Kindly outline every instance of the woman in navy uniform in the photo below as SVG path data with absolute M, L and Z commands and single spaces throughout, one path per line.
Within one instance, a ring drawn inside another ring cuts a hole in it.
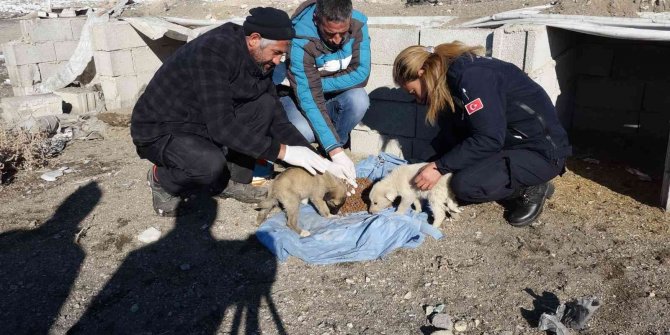
M 417 102 L 428 106 L 426 120 L 434 126 L 439 118 L 443 127 L 435 159 L 418 173 L 414 181 L 417 187 L 423 190 L 431 189 L 443 174 L 453 173 L 451 187 L 459 200 L 472 203 L 500 201 L 506 205 L 505 219 L 514 226 L 525 226 L 537 219 L 541 213 L 546 199 L 553 195 L 554 187 L 549 181 L 565 171 L 565 158 L 572 154 L 566 132 L 558 120 L 555 109 L 546 92 L 515 65 L 499 60 L 482 56 L 484 48 L 467 46 L 457 41 L 433 47 L 413 46 L 401 51 L 394 63 L 393 75 L 395 83 L 416 97 Z

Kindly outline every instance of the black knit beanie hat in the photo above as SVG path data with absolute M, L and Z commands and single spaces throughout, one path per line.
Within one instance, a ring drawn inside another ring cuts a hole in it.
M 278 9 L 270 7 L 256 7 L 249 11 L 251 15 L 246 17 L 246 19 L 243 25 L 245 33 L 248 37 L 253 32 L 259 33 L 264 38 L 272 40 L 290 40 L 295 37 L 295 31 L 292 25 L 292 23 L 287 13 Z

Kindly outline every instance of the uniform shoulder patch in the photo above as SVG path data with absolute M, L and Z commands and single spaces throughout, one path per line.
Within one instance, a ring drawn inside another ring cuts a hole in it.
M 476 112 L 482 109 L 484 106 L 482 101 L 481 98 L 478 98 L 465 105 L 465 108 L 469 116 Z

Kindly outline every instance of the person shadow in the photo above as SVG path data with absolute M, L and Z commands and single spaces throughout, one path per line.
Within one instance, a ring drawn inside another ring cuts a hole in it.
M 533 298 L 533 310 L 529 310 L 522 308 L 520 308 L 522 315 L 532 328 L 538 327 L 540 318 L 543 313 L 551 314 L 555 314 L 556 310 L 560 304 L 559 298 L 553 293 L 544 291 L 541 296 L 536 294 L 532 289 L 528 288 L 523 290 Z
M 67 333 L 72 334 L 216 334 L 220 328 L 231 328 L 225 333 L 238 334 L 244 329 L 244 334 L 261 334 L 259 316 L 263 298 L 278 334 L 286 334 L 283 323 L 272 299 L 271 290 L 277 271 L 277 259 L 253 237 L 243 240 L 216 240 L 211 231 L 217 215 L 217 202 L 210 197 L 198 197 L 189 202 L 193 208 L 185 215 L 177 217 L 175 227 L 159 240 L 131 252 L 97 295 L 79 320 Z M 230 322 L 222 326 L 225 316 Z
M 81 229 L 81 223 L 94 209 L 100 201 L 102 193 L 96 182 L 92 182 L 76 190 L 66 198 L 59 206 L 52 217 L 35 229 L 14 230 L 0 234 L 0 334 L 47 334 L 58 317 L 60 309 L 69 295 L 85 257 L 85 253 L 76 242 L 77 234 Z

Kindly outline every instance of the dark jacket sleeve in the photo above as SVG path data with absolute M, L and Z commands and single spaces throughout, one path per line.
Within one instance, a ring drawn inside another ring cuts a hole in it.
M 501 151 L 503 147 L 506 133 L 505 99 L 494 72 L 490 69 L 483 67 L 475 67 L 464 71 L 459 86 L 451 88 L 452 93 L 461 96 L 465 107 L 465 112 L 463 112 L 470 135 L 445 154 L 436 162 L 438 169 L 443 173 L 460 170 L 468 167 L 481 160 Z M 477 107 L 481 104 L 481 108 Z
M 222 55 L 204 47 L 200 51 L 194 54 L 194 58 L 189 71 L 200 104 L 209 136 L 214 142 L 255 158 L 263 158 L 269 160 L 276 160 L 279 153 L 280 143 L 271 137 L 251 131 L 245 124 L 241 123 L 234 118 L 233 101 L 230 92 L 231 71 L 228 64 L 237 64 L 235 60 L 228 60 Z

